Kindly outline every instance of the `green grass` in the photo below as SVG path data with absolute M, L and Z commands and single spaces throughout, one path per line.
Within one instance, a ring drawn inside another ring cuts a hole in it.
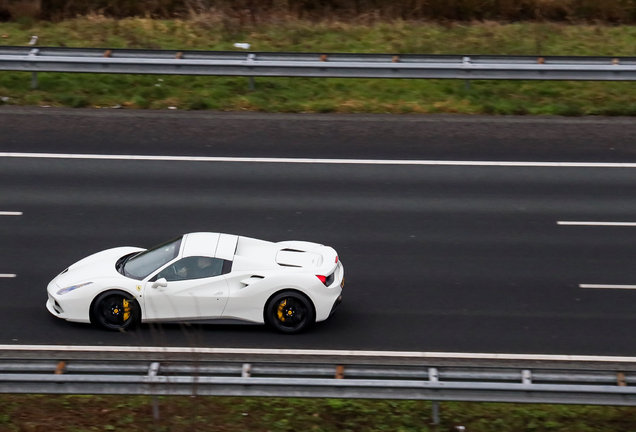
M 430 402 L 416 401 L 314 399 L 249 398 L 223 397 L 159 397 L 160 419 L 157 423 L 152 418 L 151 397 L 30 395 L 0 395 L 0 430 L 27 432 L 35 431 L 60 432 L 101 431 L 147 431 L 184 432 L 213 431 L 285 432 L 290 431 L 343 432 L 391 431 L 414 432 L 433 431 Z M 504 404 L 441 402 L 441 423 L 437 431 L 454 431 L 456 426 L 465 426 L 467 432 L 590 432 L 594 431 L 623 432 L 636 430 L 636 407 L 611 407 Z
M 106 107 L 118 105 L 133 108 L 163 109 L 167 108 L 288 112 L 452 113 L 508 115 L 636 115 L 636 84 L 623 82 L 473 81 L 467 90 L 463 81 L 449 80 L 401 80 L 277 78 L 257 78 L 255 91 L 248 91 L 248 79 L 243 77 L 206 77 L 70 74 L 40 73 L 38 90 L 30 90 L 30 73 L 0 72 L 0 96 L 9 97 L 8 104 L 83 107 Z M 636 26 L 568 25 L 549 23 L 521 23 L 517 24 L 479 23 L 468 25 L 452 24 L 445 25 L 401 21 L 383 22 L 366 25 L 338 22 L 312 23 L 291 19 L 272 24 L 243 26 L 209 15 L 188 20 L 156 20 L 136 18 L 116 20 L 93 16 L 54 23 L 44 22 L 0 23 L 0 43 L 8 45 L 25 45 L 32 35 L 38 35 L 41 46 L 74 46 L 78 47 L 233 50 L 233 42 L 250 42 L 256 51 L 289 51 L 389 53 L 574 55 L 636 56 Z

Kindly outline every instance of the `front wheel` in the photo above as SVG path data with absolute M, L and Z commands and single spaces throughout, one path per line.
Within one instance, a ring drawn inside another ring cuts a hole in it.
M 287 291 L 289 292 L 281 292 L 273 296 L 268 303 L 266 308 L 265 317 L 266 322 L 278 331 L 289 334 L 302 332 L 315 321 L 315 313 L 311 302 L 303 294 Z
M 111 330 L 124 330 L 134 325 L 140 319 L 140 309 L 138 303 L 131 295 L 121 292 L 105 292 L 98 297 L 93 304 L 91 313 L 93 322 L 104 328 Z

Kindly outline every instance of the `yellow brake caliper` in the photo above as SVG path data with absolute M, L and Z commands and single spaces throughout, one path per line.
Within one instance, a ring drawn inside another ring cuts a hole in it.
M 123 303 L 124 313 L 123 320 L 126 321 L 130 318 L 131 313 L 131 309 L 129 303 L 126 299 L 123 299 Z
M 284 300 L 284 301 L 280 303 L 277 311 L 277 315 L 280 320 L 284 322 L 285 320 L 285 318 L 283 314 L 283 309 L 286 305 L 286 300 Z

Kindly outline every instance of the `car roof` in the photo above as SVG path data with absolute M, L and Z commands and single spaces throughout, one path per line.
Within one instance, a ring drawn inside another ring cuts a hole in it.
M 206 232 L 199 232 L 187 234 L 183 237 L 182 257 L 200 256 L 213 257 L 228 260 L 233 260 L 238 240 L 238 236 L 229 234 L 214 233 Z

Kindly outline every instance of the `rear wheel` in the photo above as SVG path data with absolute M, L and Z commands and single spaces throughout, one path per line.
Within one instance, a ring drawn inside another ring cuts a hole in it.
M 93 322 L 104 328 L 111 330 L 121 330 L 132 327 L 140 318 L 140 309 L 138 303 L 131 295 L 121 292 L 107 292 L 100 295 L 93 304 L 91 313 Z
M 315 321 L 315 313 L 311 302 L 303 295 L 296 292 L 288 291 L 278 293 L 271 298 L 267 305 L 265 313 L 266 322 L 278 331 L 289 334 L 302 332 Z

